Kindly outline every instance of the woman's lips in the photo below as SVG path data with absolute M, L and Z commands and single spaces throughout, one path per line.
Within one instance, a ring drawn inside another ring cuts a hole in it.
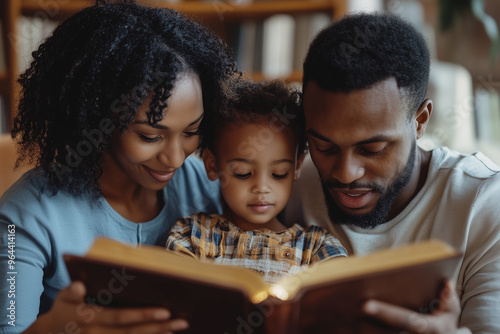
M 156 180 L 160 182 L 167 182 L 170 180 L 171 180 L 175 173 L 175 170 L 170 171 L 166 172 L 162 172 L 160 171 L 154 170 L 146 166 L 144 166 L 145 170 Z

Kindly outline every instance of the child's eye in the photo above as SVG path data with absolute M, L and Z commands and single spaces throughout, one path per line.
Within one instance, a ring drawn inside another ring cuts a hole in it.
M 289 173 L 288 172 L 283 174 L 279 174 L 273 173 L 272 176 L 276 179 L 283 179 L 287 178 L 287 177 Z
M 139 135 L 142 140 L 148 143 L 150 143 L 159 141 L 161 137 L 160 136 L 150 137 L 140 134 L 141 135 Z
M 241 179 L 246 179 L 250 177 L 251 175 L 251 173 L 247 173 L 243 174 L 241 173 L 237 173 L 233 172 L 233 176 L 236 178 Z

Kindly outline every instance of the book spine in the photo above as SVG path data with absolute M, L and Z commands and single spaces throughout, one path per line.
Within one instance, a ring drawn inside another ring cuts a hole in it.
M 254 61 L 255 55 L 254 51 L 256 47 L 255 45 L 256 43 L 257 23 L 254 21 L 246 21 L 241 23 L 239 30 L 239 41 L 237 51 L 237 59 L 239 67 L 243 73 L 251 73 L 254 69 Z
M 262 62 L 262 71 L 265 77 L 270 78 L 276 78 L 285 77 L 291 74 L 293 70 L 295 20 L 291 15 L 282 14 L 278 14 L 272 16 L 264 21 L 263 47 Z
M 293 334 L 293 310 L 297 305 L 291 301 L 283 301 L 273 297 L 269 297 L 268 299 L 258 305 L 257 304 L 257 309 L 262 311 L 266 315 L 266 319 L 264 328 L 266 334 Z

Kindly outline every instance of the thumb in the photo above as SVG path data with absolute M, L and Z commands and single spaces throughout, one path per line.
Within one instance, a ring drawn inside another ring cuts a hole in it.
M 455 285 L 450 280 L 446 280 L 443 288 L 440 295 L 440 306 L 441 304 L 440 311 L 443 312 L 451 312 L 456 314 L 460 314 L 461 309 L 460 302 L 458 296 L 455 291 Z
M 86 289 L 84 285 L 81 281 L 74 281 L 68 286 L 60 292 L 58 298 L 59 298 L 63 301 L 73 303 L 83 302 L 86 293 Z

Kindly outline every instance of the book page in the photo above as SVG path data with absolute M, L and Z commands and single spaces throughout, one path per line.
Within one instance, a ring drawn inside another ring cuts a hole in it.
M 216 285 L 224 287 L 228 287 L 244 291 L 255 304 L 267 298 L 267 290 L 269 285 L 263 281 L 260 275 L 248 269 L 221 265 L 203 262 L 196 259 L 181 255 L 168 251 L 161 247 L 144 245 L 138 248 L 108 239 L 101 238 L 96 240 L 94 244 L 88 252 L 85 257 L 92 259 L 111 262 L 117 264 L 155 271 L 167 275 L 206 283 L 210 285 Z
M 366 275 L 374 273 L 408 267 L 458 256 L 456 251 L 445 243 L 435 240 L 431 240 L 401 247 L 389 249 L 377 252 L 364 256 L 354 256 L 347 258 L 336 258 L 313 265 L 306 270 L 291 277 L 286 277 L 279 281 L 271 290 L 272 294 L 283 300 L 290 299 L 294 297 L 301 288 L 333 282 L 339 280 L 343 280 L 361 275 Z

